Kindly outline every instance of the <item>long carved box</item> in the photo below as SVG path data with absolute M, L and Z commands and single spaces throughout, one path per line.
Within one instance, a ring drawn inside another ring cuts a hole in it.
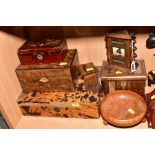
M 78 76 L 77 65 L 79 64 L 78 53 L 76 49 L 70 49 L 72 50 L 68 50 L 63 60 L 59 63 L 44 64 L 36 65 L 38 64 L 32 65 L 24 65 L 20 64 L 16 69 L 16 73 L 20 82 L 22 88 L 24 92 L 37 92 L 37 91 L 41 92 L 60 91 L 74 91 L 75 85 L 76 85 L 75 81 Z
M 106 94 L 114 90 L 130 90 L 137 93 L 142 96 L 144 96 L 145 92 L 145 86 L 147 75 L 146 77 L 146 72 L 144 60 L 137 60 L 138 66 L 135 72 L 133 73 L 126 71 L 128 70 L 121 71 L 113 69 L 108 70 L 107 68 L 106 70 L 107 62 L 105 61 L 103 61 L 102 69 L 101 74 L 101 80 L 103 88 L 104 94 Z

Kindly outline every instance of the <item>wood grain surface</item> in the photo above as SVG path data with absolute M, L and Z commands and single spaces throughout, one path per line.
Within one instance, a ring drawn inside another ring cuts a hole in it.
M 0 53 L 0 83 L 1 87 L 0 100 L 0 108 L 2 113 L 8 124 L 12 128 L 115 128 L 111 126 L 104 126 L 102 119 L 83 119 L 55 118 L 39 117 L 23 116 L 18 105 L 16 100 L 22 90 L 17 77 L 15 73 L 16 68 L 19 63 L 19 60 L 17 56 L 17 49 L 22 45 L 25 40 L 8 34 L 0 31 L 0 44 L 1 48 Z M 68 48 L 73 49 L 78 49 L 80 63 L 86 63 L 91 61 L 97 66 L 101 66 L 103 61 L 103 60 L 107 60 L 106 54 L 105 41 L 104 42 L 105 36 L 95 37 L 71 38 L 67 38 Z M 146 49 L 146 40 L 148 37 L 147 33 L 140 33 L 136 35 L 136 44 L 135 44 L 137 48 L 136 52 L 137 56 L 137 59 L 145 59 L 146 71 L 147 72 L 155 68 L 155 58 L 153 55 L 155 49 Z M 149 92 L 155 88 L 153 84 L 151 87 L 145 86 L 145 93 Z M 147 123 L 137 125 L 135 128 L 147 128 Z M 147 29 L 147 32 L 151 31 L 151 29 Z M 137 29 L 139 33 L 140 29 Z M 33 32 L 36 33 L 37 31 Z
M 124 127 L 133 126 L 139 123 L 144 117 L 147 111 L 147 107 L 146 103 L 142 97 L 135 93 L 130 91 L 124 90 L 116 90 L 118 91 L 114 91 L 106 95 L 101 102 L 100 108 L 102 117 L 107 121 L 112 124 L 116 126 L 120 126 Z
M 20 82 L 22 88 L 24 92 L 28 92 L 37 91 L 41 92 L 58 91 L 74 91 L 75 89 L 75 85 L 76 85 L 74 81 L 78 76 L 77 65 L 79 65 L 79 62 L 77 50 L 68 50 L 64 59 L 61 63 L 55 63 L 36 65 L 22 65 L 20 64 L 16 69 L 16 73 Z
M 83 92 L 78 91 L 76 92 L 69 93 L 61 92 L 47 92 L 41 93 L 37 92 L 23 93 L 18 97 L 18 103 L 23 115 L 27 116 L 31 116 L 56 117 L 77 118 L 99 118 L 100 115 L 99 110 L 99 98 L 97 94 L 89 91 L 88 93 L 87 91 Z
M 144 96 L 145 92 L 145 86 L 147 77 L 146 73 L 145 64 L 144 60 L 137 60 L 138 65 L 139 64 L 137 69 L 134 73 L 123 71 L 125 70 L 119 70 L 120 72 L 120 74 L 117 74 L 118 71 L 117 68 L 113 69 L 106 69 L 107 61 L 103 61 L 102 69 L 101 74 L 101 79 L 104 91 L 105 95 L 106 94 L 114 90 L 130 90 L 135 92 L 141 95 L 142 96 Z

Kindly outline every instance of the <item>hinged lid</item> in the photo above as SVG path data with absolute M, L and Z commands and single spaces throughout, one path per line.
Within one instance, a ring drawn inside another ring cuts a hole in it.
M 105 68 L 108 63 L 105 61 L 103 61 L 103 63 L 101 73 L 101 80 L 146 80 L 146 72 L 144 60 L 137 60 L 138 66 L 135 72 L 133 73 L 125 72 L 121 70 L 109 70 Z
M 61 50 L 66 43 L 66 40 L 64 39 L 43 39 L 45 40 L 35 41 L 27 41 L 18 49 L 18 53 L 19 55 L 26 54 L 32 54 L 32 52 L 43 52 L 49 54 L 55 52 L 61 52 Z
M 77 58 L 78 59 L 77 49 L 68 49 L 70 50 L 66 50 L 66 53 L 64 59 L 60 62 L 53 63 L 47 64 L 43 64 L 37 65 L 39 64 L 24 65 L 20 64 L 17 68 L 17 70 L 32 70 L 37 69 L 35 70 L 40 69 L 40 70 L 43 69 L 56 69 L 60 68 L 58 69 L 68 68 L 72 65 L 74 58 Z

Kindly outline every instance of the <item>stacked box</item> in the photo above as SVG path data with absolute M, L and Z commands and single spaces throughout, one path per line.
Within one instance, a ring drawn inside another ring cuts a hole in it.
M 80 75 L 83 80 L 84 78 L 84 81 L 87 87 L 91 84 L 97 83 L 98 79 L 97 81 L 97 72 L 96 68 L 92 62 L 84 64 L 78 66 L 79 75 Z
M 55 63 L 45 64 L 39 64 L 24 65 L 20 64 L 16 69 L 16 73 L 20 82 L 22 88 L 24 92 L 35 92 L 40 91 L 38 92 L 63 91 L 75 91 L 75 85 L 76 85 L 74 81 L 75 80 L 78 78 L 78 72 L 77 67 L 79 64 L 78 53 L 76 49 L 70 49 L 69 51 L 68 49 L 64 58 L 63 61 Z

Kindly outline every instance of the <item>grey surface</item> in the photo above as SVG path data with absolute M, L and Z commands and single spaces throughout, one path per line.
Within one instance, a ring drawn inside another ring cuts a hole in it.
M 8 129 L 8 126 L 5 120 L 1 114 L 0 115 L 0 129 Z

